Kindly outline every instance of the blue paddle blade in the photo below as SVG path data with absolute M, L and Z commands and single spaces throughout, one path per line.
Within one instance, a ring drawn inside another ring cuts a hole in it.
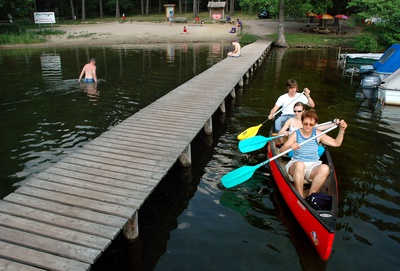
M 256 135 L 256 136 L 249 138 L 243 140 L 239 142 L 238 146 L 240 151 L 243 153 L 246 153 L 258 150 L 264 147 L 269 140 L 271 140 L 271 138 L 267 138 L 263 136 L 259 135 Z
M 277 135 L 269 138 L 259 135 L 257 135 L 253 137 L 244 139 L 245 140 L 240 141 L 238 145 L 239 149 L 242 153 L 246 153 L 258 150 L 262 148 L 271 140 L 286 136 L 284 135 L 286 134 L 280 134 L 282 135 Z
M 258 165 L 254 166 L 244 166 L 233 171 L 223 176 L 221 180 L 222 184 L 227 188 L 230 188 L 240 184 L 248 180 L 260 166 L 261 165 Z

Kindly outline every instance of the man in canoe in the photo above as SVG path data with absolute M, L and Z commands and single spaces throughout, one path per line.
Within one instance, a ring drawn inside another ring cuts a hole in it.
M 315 111 L 311 109 L 303 113 L 301 117 L 303 128 L 299 129 L 292 133 L 288 139 L 280 149 L 282 153 L 290 148 L 294 150 L 294 153 L 290 161 L 287 163 L 286 168 L 290 180 L 293 181 L 295 187 L 299 194 L 304 198 L 314 193 L 318 193 L 323 185 L 330 172 L 328 165 L 322 163 L 318 154 L 318 146 L 320 142 L 328 146 L 337 147 L 341 146 L 343 141 L 347 124 L 344 120 L 337 120 L 337 124 L 340 126 L 339 132 L 335 139 L 325 134 L 323 134 L 315 139 L 306 143 L 300 147 L 299 144 L 314 136 L 322 133 L 314 127 L 318 122 L 318 117 Z M 311 187 L 307 196 L 303 192 L 303 187 L 305 179 L 311 182 Z
M 277 132 L 281 130 L 287 120 L 296 116 L 293 113 L 293 107 L 288 105 L 295 103 L 295 101 L 300 102 L 307 105 L 312 108 L 316 106 L 310 95 L 310 90 L 307 88 L 304 89 L 304 95 L 298 92 L 298 86 L 297 82 L 293 79 L 289 79 L 286 83 L 286 87 L 287 93 L 279 97 L 276 102 L 274 107 L 271 110 L 268 119 L 273 119 L 276 111 L 282 106 L 282 113 L 275 121 L 274 132 Z
M 83 68 L 78 80 L 79 83 L 83 76 L 83 74 L 85 74 L 84 84 L 85 83 L 97 83 L 96 67 L 95 64 L 96 62 L 94 58 L 91 58 L 90 62 L 86 64 Z

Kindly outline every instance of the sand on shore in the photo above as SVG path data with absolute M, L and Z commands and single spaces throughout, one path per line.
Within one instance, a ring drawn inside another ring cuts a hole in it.
M 160 43 L 202 43 L 206 42 L 229 43 L 233 40 L 238 40 L 237 34 L 230 33 L 231 28 L 235 26 L 234 24 L 208 23 L 197 25 L 193 22 L 189 23 L 173 23 L 170 27 L 169 22 L 143 22 L 127 21 L 122 23 L 119 21 L 111 21 L 107 22 L 100 22 L 92 24 L 84 23 L 73 25 L 55 25 L 54 29 L 65 31 L 66 34 L 50 36 L 45 43 L 21 45 L 8 45 L 0 47 L 44 47 L 88 45 L 93 46 L 137 44 L 141 44 L 146 45 Z M 268 39 L 268 35 L 278 32 L 278 21 L 274 19 L 255 19 L 243 21 L 243 32 L 255 35 L 261 38 Z M 306 26 L 304 22 L 287 21 L 285 24 L 285 33 L 299 32 Z M 188 30 L 188 34 L 182 34 L 184 25 Z

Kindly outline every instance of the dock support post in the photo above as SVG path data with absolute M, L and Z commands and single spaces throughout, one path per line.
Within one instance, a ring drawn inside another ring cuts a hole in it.
M 225 102 L 225 100 L 223 100 L 220 105 L 219 107 L 221 112 L 224 113 L 226 113 Z
M 243 76 L 239 81 L 238 83 L 240 87 L 243 87 L 244 85 Z
M 231 96 L 234 100 L 236 97 L 236 93 L 234 87 L 230 93 Z
M 211 135 L 212 133 L 212 117 L 210 117 L 207 121 L 204 126 L 205 134 L 207 135 Z
M 123 229 L 123 233 L 125 237 L 128 241 L 134 241 L 138 238 L 139 234 L 138 223 L 138 210 L 135 210 L 135 212 L 132 217 L 133 218 L 130 218 L 124 226 Z
M 181 154 L 179 157 L 179 159 L 181 166 L 186 167 L 190 166 L 192 164 L 191 157 L 191 145 L 189 144 Z

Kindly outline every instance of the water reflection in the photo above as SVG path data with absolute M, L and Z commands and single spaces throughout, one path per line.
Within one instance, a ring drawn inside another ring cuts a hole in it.
M 0 161 L 2 165 L 0 173 L 0 196 L 4 197 L 30 177 L 42 171 L 111 127 L 115 125 L 222 59 L 218 56 L 209 52 L 209 44 L 187 44 L 186 46 L 161 44 L 145 46 L 124 45 L 112 47 L 83 47 L 59 48 L 55 49 L 39 48 L 0 50 L 0 87 L 0 137 L 3 141 L 0 147 Z M 92 56 L 96 58 L 99 84 L 78 84 L 77 80 L 82 68 Z M 224 45 L 218 44 L 222 49 Z
M 80 83 L 80 85 L 83 90 L 87 95 L 89 99 L 89 103 L 90 101 L 93 105 L 97 105 L 97 101 L 99 97 L 99 93 L 97 89 L 97 87 L 98 83 L 96 82 L 94 83 Z
M 42 72 L 42 77 L 45 83 L 56 83 L 62 80 L 62 76 L 61 61 L 60 55 L 56 52 L 52 54 L 47 53 L 43 53 L 40 57 L 41 66 Z
M 174 63 L 175 59 L 175 45 L 173 44 L 168 44 L 167 47 L 166 54 L 167 52 L 167 57 L 168 61 L 166 62 L 170 63 Z

